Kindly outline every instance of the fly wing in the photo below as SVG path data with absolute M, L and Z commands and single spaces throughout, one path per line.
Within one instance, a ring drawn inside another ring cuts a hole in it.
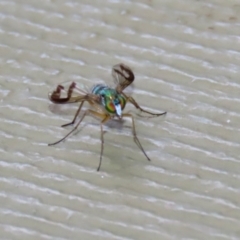
M 114 79 L 114 81 L 116 85 L 116 90 L 118 93 L 122 93 L 123 90 L 131 84 L 134 80 L 134 75 L 131 69 L 127 66 L 121 63 L 120 64 L 114 65 L 112 69 L 112 75 Z
M 78 86 L 75 82 L 73 82 L 69 84 L 65 83 L 62 84 L 57 86 L 55 90 L 49 93 L 49 99 L 53 102 L 58 104 L 71 103 L 79 102 L 85 99 L 85 98 L 88 94 L 88 92 L 82 88 Z

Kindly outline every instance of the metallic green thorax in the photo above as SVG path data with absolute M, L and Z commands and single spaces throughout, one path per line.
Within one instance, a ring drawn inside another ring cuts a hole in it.
M 94 86 L 91 92 L 96 95 L 99 95 L 101 98 L 101 104 L 105 109 L 108 113 L 112 114 L 116 114 L 117 116 L 121 117 L 122 113 L 122 111 L 125 107 L 126 103 L 126 101 L 125 97 L 121 94 L 120 94 L 114 89 L 101 84 L 97 84 L 99 85 Z

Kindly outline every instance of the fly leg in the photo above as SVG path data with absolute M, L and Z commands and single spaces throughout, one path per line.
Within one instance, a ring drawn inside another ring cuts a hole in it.
M 86 110 L 81 118 L 75 127 L 66 135 L 61 139 L 53 143 L 48 144 L 48 146 L 56 145 L 57 144 L 63 141 L 64 140 L 77 129 L 80 124 L 86 115 L 90 115 L 88 114 L 93 111 L 90 110 Z
M 101 122 L 101 149 L 100 158 L 99 165 L 97 169 L 97 171 L 99 171 L 101 166 L 103 152 L 104 146 L 104 142 L 103 133 L 104 135 L 103 130 L 103 124 L 109 120 L 110 118 L 110 116 L 109 115 L 105 115 L 102 121 Z M 103 114 L 99 114 L 98 112 L 98 114 L 103 116 Z
M 126 97 L 127 101 L 129 101 L 131 103 L 138 109 L 142 112 L 148 113 L 149 114 L 153 116 L 159 116 L 164 115 L 168 112 L 157 113 L 153 113 L 143 109 L 143 107 L 142 109 L 138 103 L 137 103 L 133 97 L 129 96 L 127 96 L 124 94 L 125 98 Z
M 150 160 L 150 159 L 144 150 L 137 136 L 135 125 L 135 123 L 133 115 L 129 114 L 130 113 L 126 113 L 121 116 L 126 117 L 130 117 L 132 120 L 132 130 L 134 141 L 139 148 L 145 156 L 149 162 Z
M 103 152 L 104 146 L 103 129 L 103 124 L 109 120 L 110 118 L 110 116 L 105 114 L 102 114 L 98 112 L 91 110 L 86 110 L 81 118 L 75 127 L 67 134 L 61 139 L 53 143 L 48 144 L 48 146 L 56 145 L 57 144 L 63 141 L 76 130 L 84 118 L 84 117 L 88 115 L 92 115 L 96 117 L 99 117 L 103 119 L 101 122 L 101 149 L 99 165 L 97 169 L 97 171 L 99 171 L 101 166 Z M 80 108 L 83 103 L 83 101 L 78 109 L 82 109 Z M 80 113 L 80 110 L 79 111 Z
M 74 118 L 73 119 L 70 123 L 68 123 L 61 125 L 61 127 L 65 127 L 71 125 L 73 125 L 75 122 L 80 112 L 84 102 L 86 101 L 82 101 L 78 109 L 75 114 Z

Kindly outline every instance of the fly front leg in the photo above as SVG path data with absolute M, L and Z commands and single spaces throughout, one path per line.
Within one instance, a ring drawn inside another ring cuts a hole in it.
M 135 125 L 135 123 L 133 115 L 129 114 L 130 113 L 126 113 L 121 116 L 126 117 L 128 117 L 132 119 L 132 130 L 134 141 L 138 147 L 139 147 L 142 152 L 146 157 L 149 162 L 150 160 L 150 159 L 144 150 L 137 136 Z
M 142 112 L 148 113 L 149 114 L 153 116 L 157 116 L 155 117 L 159 116 L 164 115 L 168 112 L 157 113 L 153 113 L 146 110 L 145 110 L 141 107 L 140 106 L 135 100 L 133 97 L 129 96 L 128 96 L 125 94 L 123 94 L 126 98 L 128 102 L 132 103 L 134 106 Z
M 105 115 L 105 116 L 102 114 L 100 115 L 104 116 L 103 120 L 101 122 L 101 149 L 100 158 L 99 165 L 97 169 L 97 171 L 99 171 L 101 166 L 103 152 L 104 146 L 104 142 L 103 133 L 104 135 L 103 130 L 103 124 L 109 120 L 110 118 L 110 116 L 109 115 Z M 101 114 L 99 113 L 98 113 L 99 115 Z

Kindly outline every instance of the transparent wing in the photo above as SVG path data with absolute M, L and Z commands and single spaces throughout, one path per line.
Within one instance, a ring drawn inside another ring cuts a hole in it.
M 121 63 L 120 64 L 114 65 L 112 69 L 112 75 L 114 79 L 114 81 L 116 85 L 116 90 L 119 94 L 120 93 L 131 84 L 134 80 L 134 75 L 131 69 L 127 66 Z
M 49 98 L 52 102 L 60 104 L 68 103 L 72 103 L 79 102 L 87 98 L 85 97 L 91 95 L 86 87 L 81 86 L 81 88 L 77 83 L 73 82 L 65 82 L 63 83 L 58 85 L 55 89 L 55 90 L 49 93 Z

